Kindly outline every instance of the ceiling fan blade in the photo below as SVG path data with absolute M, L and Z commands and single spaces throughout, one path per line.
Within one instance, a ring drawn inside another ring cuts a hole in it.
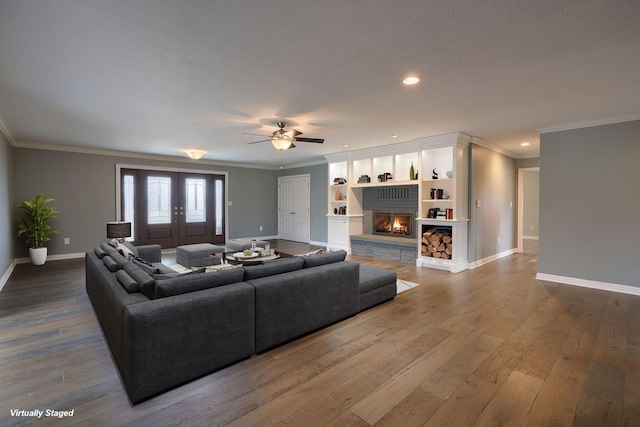
M 301 137 L 296 137 L 295 140 L 297 142 L 319 143 L 324 143 L 324 139 L 318 138 L 308 138 L 304 137 L 300 138 Z
M 246 143 L 249 144 L 253 144 L 265 142 L 270 141 L 270 139 L 267 139 L 263 140 L 257 141 Z
M 256 136 L 269 137 L 269 135 L 259 134 L 252 133 L 242 132 L 242 134 Z
M 292 143 L 289 147 L 288 149 L 291 149 L 297 147 Z
M 286 135 L 287 133 L 291 138 L 295 137 L 299 135 L 302 135 L 302 132 L 300 132 L 294 129 L 290 129 L 286 131 Z

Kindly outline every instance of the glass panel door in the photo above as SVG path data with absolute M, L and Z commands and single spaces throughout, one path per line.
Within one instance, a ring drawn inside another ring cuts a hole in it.
M 132 222 L 132 237 L 128 240 L 134 240 L 136 245 L 149 244 L 159 244 L 164 248 L 197 243 L 210 243 L 225 244 L 225 175 L 218 175 L 123 169 L 121 173 L 121 219 Z

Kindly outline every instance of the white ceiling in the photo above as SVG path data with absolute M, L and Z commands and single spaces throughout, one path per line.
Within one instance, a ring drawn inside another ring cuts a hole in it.
M 190 147 L 207 150 L 206 160 L 241 162 L 274 167 L 322 160 L 324 154 L 360 148 L 387 144 L 456 131 L 479 137 L 524 158 L 537 155 L 539 147 L 538 127 L 597 118 L 640 114 L 640 2 L 635 0 L 378 0 L 268 1 L 236 0 L 158 2 L 154 0 L 119 1 L 105 0 L 0 0 L 0 116 L 16 145 L 51 144 L 180 156 Z M 268 143 L 246 145 L 259 138 L 242 133 L 270 134 L 282 118 L 307 137 L 326 138 L 323 145 L 301 143 L 294 149 L 279 153 Z M 410 74 L 417 74 L 422 81 L 414 87 L 402 86 L 401 79 Z M 532 144 L 527 149 L 519 145 L 525 140 Z

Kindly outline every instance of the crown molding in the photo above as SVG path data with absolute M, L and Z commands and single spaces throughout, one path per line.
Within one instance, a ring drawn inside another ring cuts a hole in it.
M 635 114 L 621 115 L 604 117 L 561 123 L 538 127 L 536 129 L 540 134 L 554 132 L 577 129 L 596 126 L 612 124 L 638 120 L 640 120 L 640 113 Z
M 329 162 L 326 159 L 322 160 L 323 159 L 318 159 L 320 160 L 305 162 L 292 164 L 290 165 L 283 165 L 281 169 L 284 170 L 293 169 L 297 168 L 314 166 L 326 164 Z
M 476 136 L 472 137 L 470 142 L 474 144 L 479 145 L 502 154 L 512 158 L 516 159 L 520 158 L 518 154 L 498 146 L 482 139 Z M 537 155 L 532 157 L 538 157 Z
M 1 113 L 0 114 L 0 132 L 5 136 L 8 141 L 10 145 L 15 147 L 17 143 L 17 141 L 3 117 Z
M 15 141 L 14 147 L 20 148 L 35 149 L 66 152 L 82 154 L 87 154 L 141 159 L 159 161 L 176 162 L 203 165 L 222 166 L 257 169 L 278 170 L 280 166 L 268 166 L 252 164 L 220 161 L 200 159 L 201 160 L 193 160 L 187 157 L 183 157 L 164 155 L 145 154 L 133 152 L 103 149 L 57 144 L 49 144 L 20 141 Z

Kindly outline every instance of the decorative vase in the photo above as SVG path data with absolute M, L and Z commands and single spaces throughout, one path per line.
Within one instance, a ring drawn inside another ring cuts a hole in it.
M 409 173 L 410 173 L 410 180 L 414 180 L 415 178 L 415 172 L 413 164 L 413 162 L 411 162 L 411 165 Z
M 29 248 L 29 254 L 31 262 L 34 265 L 41 265 L 45 264 L 47 255 L 47 247 L 43 247 L 41 248 Z

